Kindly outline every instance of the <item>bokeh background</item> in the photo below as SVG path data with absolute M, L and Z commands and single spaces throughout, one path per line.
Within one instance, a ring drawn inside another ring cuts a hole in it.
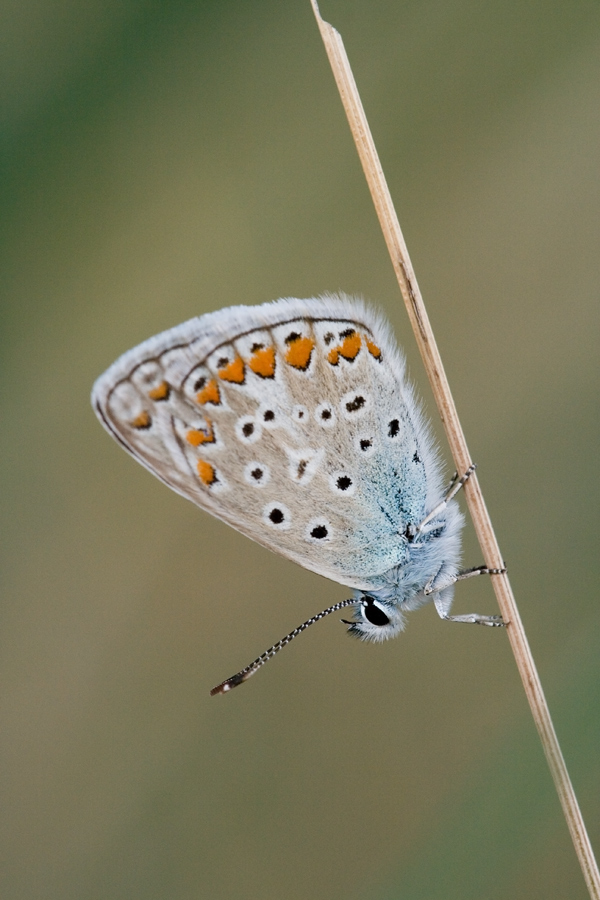
M 2 897 L 23 900 L 246 900 L 278 898 L 325 900 L 471 900 L 585 898 L 586 892 L 504 633 L 441 623 L 431 606 L 412 615 L 406 633 L 381 648 L 349 641 L 335 616 L 312 629 L 244 688 L 212 700 L 207 691 L 304 619 L 348 592 L 267 552 L 173 494 L 119 449 L 100 428 L 88 403 L 92 382 L 121 352 L 164 328 L 222 306 L 343 289 L 381 303 L 406 350 L 413 378 L 438 421 L 308 0 L 126 0 L 4 0 L 0 30 L 3 163 L 0 188 L 2 319 L 2 615 L 0 669 L 2 768 Z M 600 8 L 595 0 L 428 0 L 322 0 L 322 13 L 343 35 L 428 307 L 592 841 L 600 845 L 598 374 L 600 191 Z M 460 586 L 455 611 L 496 612 L 492 586 L 483 578 Z M 465 564 L 481 562 L 471 531 L 465 538 Z

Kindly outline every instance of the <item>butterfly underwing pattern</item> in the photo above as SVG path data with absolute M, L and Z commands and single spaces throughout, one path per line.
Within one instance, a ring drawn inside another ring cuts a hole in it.
M 309 299 L 284 299 L 254 307 L 234 306 L 190 320 L 148 340 L 121 356 L 95 383 L 91 401 L 102 424 L 129 453 L 175 491 L 264 546 L 355 591 L 354 617 L 349 629 L 363 639 L 380 640 L 395 635 L 402 627 L 402 613 L 434 597 L 439 614 L 448 614 L 459 558 L 462 517 L 454 500 L 444 503 L 441 468 L 428 426 L 406 376 L 404 360 L 383 317 L 361 301 L 341 294 Z M 439 506 L 439 510 L 421 531 L 419 525 Z

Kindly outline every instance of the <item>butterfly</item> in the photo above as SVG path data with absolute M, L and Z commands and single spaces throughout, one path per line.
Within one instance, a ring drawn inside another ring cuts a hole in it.
M 429 426 L 406 375 L 404 359 L 383 316 L 359 300 L 341 294 L 309 299 L 283 299 L 257 306 L 235 306 L 197 317 L 157 335 L 125 353 L 94 383 L 91 402 L 101 423 L 126 451 L 176 492 L 259 543 L 310 570 L 353 589 L 352 597 L 314 616 L 212 692 L 222 693 L 241 683 L 300 632 L 324 616 L 345 607 L 353 608 L 347 630 L 360 639 L 378 642 L 395 636 L 404 628 L 405 614 L 432 599 L 441 618 L 490 625 L 503 625 L 499 616 L 449 616 L 455 582 L 471 575 L 502 572 L 481 566 L 461 572 L 459 566 L 462 517 L 454 497 L 474 467 L 444 489 L 442 468 Z

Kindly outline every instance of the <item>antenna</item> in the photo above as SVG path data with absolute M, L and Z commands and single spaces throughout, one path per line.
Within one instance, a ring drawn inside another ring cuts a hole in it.
M 246 667 L 209 691 L 212 696 L 225 693 L 243 683 L 284 647 L 308 627 L 330 614 L 346 607 L 357 604 L 357 600 L 353 598 L 336 603 L 306 621 L 276 643 Z

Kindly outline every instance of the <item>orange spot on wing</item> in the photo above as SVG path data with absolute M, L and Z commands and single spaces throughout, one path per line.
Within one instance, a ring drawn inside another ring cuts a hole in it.
M 340 355 L 349 360 L 354 360 L 358 354 L 361 346 L 361 340 L 360 336 L 356 331 L 351 334 L 346 336 L 340 349 Z
M 214 405 L 219 405 L 221 401 L 219 389 L 217 382 L 212 378 L 196 395 L 197 401 L 201 404 L 210 403 Z
M 338 365 L 340 355 L 349 361 L 353 361 L 359 353 L 361 345 L 361 339 L 358 333 L 354 331 L 345 337 L 341 344 L 329 351 L 327 358 L 332 365 Z
M 290 342 L 286 351 L 285 358 L 287 363 L 296 368 L 304 370 L 308 367 L 314 345 L 314 341 L 307 337 L 300 336 Z
M 264 378 L 273 378 L 275 371 L 275 348 L 271 346 L 266 348 L 261 348 L 255 351 L 251 357 L 248 363 L 249 368 L 256 374 Z
M 144 411 L 129 423 L 133 428 L 142 430 L 150 427 L 152 421 L 148 411 Z
M 373 342 L 369 338 L 365 337 L 365 341 L 368 349 L 372 356 L 377 359 L 380 359 L 381 355 L 381 351 L 379 347 Z
M 148 392 L 148 397 L 155 401 L 160 401 L 168 399 L 170 392 L 170 387 L 166 381 L 162 381 L 159 385 Z
M 208 429 L 207 433 L 198 429 L 190 429 L 186 435 L 186 439 L 192 446 L 197 447 L 202 445 L 202 444 L 215 442 L 214 430 L 211 422 L 207 420 L 206 424 Z
M 197 466 L 197 470 L 200 478 L 203 483 L 208 486 L 214 484 L 217 480 L 216 472 L 213 466 L 209 463 L 203 460 L 198 460 Z
M 225 381 L 241 384 L 243 383 L 245 377 L 243 360 L 239 357 L 238 357 L 218 372 L 219 378 Z

